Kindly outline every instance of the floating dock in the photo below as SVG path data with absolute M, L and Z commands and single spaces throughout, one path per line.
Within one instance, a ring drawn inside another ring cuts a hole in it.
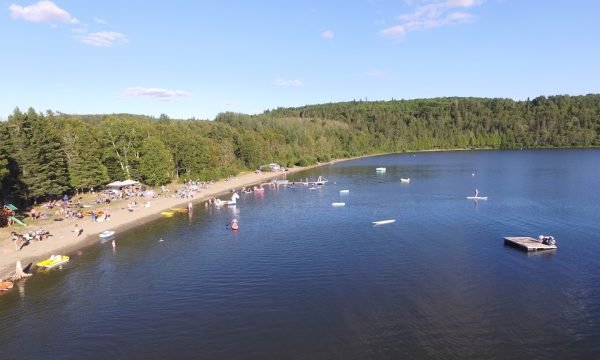
M 557 249 L 557 245 L 546 245 L 535 239 L 530 237 L 504 237 L 505 244 L 508 244 L 519 248 L 528 252 L 532 251 L 536 251 L 551 250 Z

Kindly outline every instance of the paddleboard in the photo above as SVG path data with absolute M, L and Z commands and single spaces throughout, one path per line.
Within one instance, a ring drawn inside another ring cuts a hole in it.
M 387 220 L 375 221 L 371 223 L 374 225 L 381 225 L 386 224 L 393 223 L 397 220 L 393 219 L 389 219 L 391 220 Z

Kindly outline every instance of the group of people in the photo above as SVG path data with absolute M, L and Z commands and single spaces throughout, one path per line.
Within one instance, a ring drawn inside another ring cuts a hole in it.
M 46 230 L 42 228 L 34 231 L 30 231 L 23 234 L 20 234 L 16 232 L 11 232 L 11 238 L 15 245 L 17 251 L 21 250 L 22 248 L 32 240 L 37 241 L 47 240 L 51 234 Z

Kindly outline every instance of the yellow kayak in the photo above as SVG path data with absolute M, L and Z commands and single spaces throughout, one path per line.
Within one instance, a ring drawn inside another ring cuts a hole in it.
M 172 212 L 168 212 L 164 211 L 166 212 L 161 212 L 160 214 L 167 217 L 173 217 L 174 213 Z
M 39 267 L 43 267 L 47 269 L 50 269 L 59 265 L 61 265 L 69 261 L 69 256 L 61 255 L 53 255 L 48 258 L 48 259 L 41 261 L 35 264 Z

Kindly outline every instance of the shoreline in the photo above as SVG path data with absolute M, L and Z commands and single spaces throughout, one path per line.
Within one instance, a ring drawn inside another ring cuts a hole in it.
M 126 200 L 119 200 L 118 208 L 111 208 L 111 219 L 107 222 L 92 222 L 87 216 L 82 219 L 68 220 L 43 224 L 30 223 L 25 227 L 7 227 L 2 230 L 8 234 L 1 237 L 0 242 L 0 279 L 5 279 L 14 272 L 16 262 L 21 261 L 22 267 L 30 272 L 34 263 L 45 259 L 54 254 L 71 254 L 100 241 L 99 234 L 106 230 L 113 230 L 117 233 L 138 227 L 161 217 L 160 213 L 175 207 L 187 207 L 190 202 L 195 206 L 207 201 L 210 197 L 218 197 L 230 193 L 232 189 L 240 190 L 242 187 L 265 183 L 279 177 L 343 161 L 352 159 L 338 159 L 310 166 L 289 168 L 287 172 L 273 172 L 247 173 L 236 176 L 233 180 L 220 180 L 215 182 L 207 189 L 202 189 L 194 194 L 194 198 L 177 198 L 172 195 L 151 199 L 151 207 L 147 208 L 139 206 L 132 212 L 127 211 Z M 20 233 L 27 231 L 33 231 L 39 228 L 43 228 L 49 231 L 52 236 L 44 241 L 32 241 L 17 252 L 9 235 L 11 230 Z M 76 224 L 85 231 L 82 236 L 78 236 L 71 230 Z
M 189 202 L 196 205 L 206 201 L 212 197 L 217 197 L 227 194 L 233 189 L 264 183 L 276 178 L 327 165 L 363 158 L 390 155 L 394 154 L 399 155 L 438 152 L 493 150 L 499 149 L 438 149 L 418 150 L 395 153 L 379 153 L 332 160 L 327 162 L 301 167 L 296 166 L 285 172 L 278 172 L 244 173 L 229 181 L 222 179 L 211 184 L 208 189 L 203 189 L 190 199 L 184 199 L 171 196 L 160 197 L 151 200 L 151 208 L 138 207 L 130 214 L 126 207 L 126 201 L 122 200 L 118 203 L 111 204 L 111 220 L 107 222 L 92 222 L 87 218 L 58 222 L 38 223 L 32 222 L 26 227 L 8 227 L 0 229 L 0 279 L 5 279 L 14 273 L 16 261 L 20 260 L 24 269 L 31 270 L 26 268 L 36 262 L 47 258 L 53 254 L 70 254 L 100 241 L 99 234 L 106 230 L 112 230 L 120 232 L 132 229 L 157 219 L 161 217 L 160 213 L 174 207 L 186 207 Z M 35 230 L 39 228 L 44 228 L 52 234 L 51 238 L 38 242 L 33 242 L 16 252 L 14 243 L 10 240 L 10 232 L 15 231 L 19 233 Z M 75 224 L 81 224 L 85 234 L 77 238 L 71 230 Z M 106 206 L 100 206 L 97 210 Z

